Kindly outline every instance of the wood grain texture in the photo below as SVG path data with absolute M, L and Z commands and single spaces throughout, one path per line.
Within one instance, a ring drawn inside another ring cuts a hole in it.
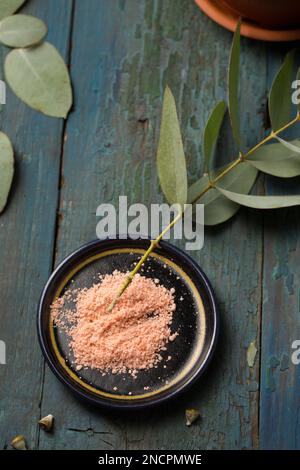
M 35 317 L 38 298 L 52 267 L 73 250 L 96 237 L 96 208 L 101 203 L 117 203 L 119 195 L 128 195 L 128 202 L 158 203 L 163 200 L 158 183 L 155 164 L 163 90 L 168 83 L 176 98 L 187 157 L 190 183 L 200 177 L 203 166 L 201 137 L 206 119 L 217 100 L 226 98 L 227 67 L 232 35 L 215 24 L 199 11 L 192 0 L 42 0 L 30 0 L 24 10 L 45 20 L 49 27 L 49 39 L 69 60 L 76 101 L 65 127 L 62 121 L 44 117 L 29 109 L 9 92 L 6 106 L 1 109 L 1 129 L 11 137 L 16 151 L 17 170 L 13 189 L 6 212 L 0 217 L 0 339 L 7 341 L 8 365 L 0 367 L 0 448 L 6 448 L 13 435 L 24 433 L 31 448 L 52 449 L 206 449 L 299 448 L 299 373 L 290 361 L 290 345 L 299 335 L 299 249 L 297 238 L 299 231 L 299 209 L 265 213 L 243 209 L 228 223 L 206 230 L 205 248 L 199 253 L 191 253 L 208 275 L 216 291 L 221 313 L 221 334 L 216 356 L 207 373 L 189 392 L 163 408 L 135 413 L 108 412 L 90 407 L 74 398 L 43 365 L 35 331 Z M 243 39 L 241 73 L 241 128 L 245 148 L 255 144 L 265 133 L 267 89 L 288 45 L 279 46 Z M 216 164 L 220 165 L 236 154 L 227 118 L 217 150 Z M 269 177 L 265 189 L 270 193 L 287 190 L 298 192 L 299 180 L 289 180 L 286 186 Z M 55 432 L 48 435 L 36 428 L 39 417 L 49 413 L 55 415 Z M 198 407 L 202 418 L 190 429 L 185 426 L 184 412 L 187 407 Z M 247 364 L 247 348 L 254 341 L 258 351 L 252 368 Z M 265 188 L 261 180 L 258 191 Z
M 72 41 L 71 67 L 76 97 L 75 108 L 68 121 L 64 148 L 62 173 L 63 181 L 60 197 L 60 215 L 56 251 L 56 262 L 81 244 L 95 238 L 96 208 L 101 202 L 117 202 L 119 194 L 126 194 L 130 202 L 156 203 L 162 199 L 158 185 L 155 164 L 155 156 L 159 129 L 162 93 L 166 82 L 171 88 L 177 101 L 185 143 L 191 182 L 199 175 L 202 165 L 200 154 L 202 128 L 215 101 L 224 97 L 227 80 L 227 65 L 232 35 L 215 25 L 203 15 L 191 1 L 128 1 L 90 0 L 76 3 Z M 129 415 L 94 410 L 80 404 L 61 387 L 47 368 L 42 404 L 42 413 L 59 416 L 54 436 L 40 435 L 40 448 L 160 448 L 250 448 L 258 446 L 258 356 L 253 369 L 247 368 L 246 351 L 251 341 L 259 343 L 262 237 L 260 218 L 245 210 L 231 222 L 208 232 L 203 252 L 194 255 L 211 279 L 217 293 L 222 313 L 222 332 L 217 357 L 208 373 L 191 392 L 164 409 Z M 248 93 L 241 97 L 245 141 L 250 146 L 260 137 L 263 118 L 261 103 L 265 100 L 266 82 L 266 62 L 263 46 L 243 41 L 242 82 Z M 187 406 L 200 407 L 202 418 L 198 425 L 190 429 L 184 425 L 184 413 Z M 227 125 L 224 134 L 223 154 L 229 158 L 234 149 Z
M 292 345 L 293 341 L 300 338 L 299 292 L 299 271 L 300 249 L 299 241 L 300 219 L 300 211 L 298 207 L 265 214 L 264 249 L 264 264 L 263 287 L 264 293 L 263 306 L 262 339 L 260 418 L 260 439 L 261 447 L 267 449 L 300 449 L 300 444 L 300 367 L 291 363 Z M 286 53 L 293 48 L 296 44 L 286 44 L 268 48 L 268 81 L 270 85 Z M 268 194 L 298 194 L 300 178 L 292 178 L 284 182 L 271 177 L 266 180 L 266 190 Z M 300 126 L 298 125 L 286 136 L 291 138 L 299 136 Z
M 0 367 L 0 448 L 6 448 L 13 437 L 17 434 L 25 434 L 29 448 L 36 448 L 38 443 L 37 424 L 40 414 L 40 403 L 42 386 L 43 364 L 36 333 L 36 312 L 38 299 L 42 288 L 51 270 L 55 228 L 61 147 L 62 121 L 44 117 L 28 108 L 8 91 L 7 96 L 7 104 L 1 107 L 1 129 L 8 134 L 14 145 L 16 160 L 16 171 L 13 187 L 7 208 L 0 220 L 0 282 L 1 286 L 0 295 L 1 322 L 0 336 L 7 344 L 7 365 Z M 58 0 L 31 0 L 23 11 L 46 20 L 49 25 L 49 40 L 55 44 L 65 57 L 67 52 L 72 1 L 66 0 L 63 4 Z M 1 46 L 1 65 L 7 51 Z M 55 27 L 59 15 L 60 28 Z

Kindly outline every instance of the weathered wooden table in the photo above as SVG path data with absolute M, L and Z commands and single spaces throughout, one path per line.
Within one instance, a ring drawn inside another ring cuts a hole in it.
M 269 213 L 242 210 L 231 222 L 206 231 L 205 247 L 201 252 L 193 254 L 210 278 L 218 296 L 222 319 L 221 335 L 216 357 L 208 372 L 190 391 L 175 402 L 158 410 L 125 414 L 94 409 L 78 402 L 56 379 L 44 364 L 38 343 L 35 326 L 37 303 L 43 286 L 54 266 L 69 252 L 95 237 L 96 209 L 101 202 L 117 202 L 120 194 L 128 195 L 130 202 L 157 202 L 162 200 L 156 176 L 155 159 L 163 89 L 167 82 L 175 94 L 180 113 L 191 182 L 200 174 L 202 166 L 200 154 L 203 125 L 213 105 L 226 95 L 227 66 L 232 34 L 216 25 L 201 13 L 192 0 L 30 0 L 23 10 L 44 19 L 49 27 L 49 41 L 56 45 L 69 63 L 75 92 L 74 108 L 67 121 L 49 118 L 31 110 L 8 91 L 7 104 L 1 108 L 1 129 L 10 136 L 16 150 L 16 175 L 8 207 L 0 219 L 0 338 L 7 343 L 7 365 L 0 365 L 0 447 L 7 448 L 12 437 L 20 433 L 25 435 L 30 448 L 49 449 L 147 449 L 300 448 L 300 368 L 291 363 L 291 343 L 300 337 L 299 308 L 299 208 Z M 270 44 L 242 39 L 241 101 L 242 121 L 246 143 L 252 146 L 265 133 L 266 95 L 274 74 L 290 44 Z M 299 179 L 288 181 L 285 186 L 270 179 L 260 182 L 261 188 L 269 193 L 283 189 L 299 192 Z M 49 435 L 39 431 L 37 422 L 40 417 L 51 412 L 56 418 L 55 432 Z M 185 427 L 184 412 L 189 405 L 201 409 L 202 420 L 190 428 Z M 220 148 L 224 157 L 232 156 L 233 148 L 227 125 Z M 258 350 L 253 368 L 248 366 L 246 355 L 249 344 L 254 341 Z M 1 47 L 1 65 L 6 51 Z

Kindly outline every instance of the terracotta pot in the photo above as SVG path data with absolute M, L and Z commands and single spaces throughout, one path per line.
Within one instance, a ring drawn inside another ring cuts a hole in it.
M 300 0 L 220 0 L 225 4 L 231 8 L 236 13 L 246 19 L 249 19 L 266 26 L 278 27 L 289 26 L 300 24 Z

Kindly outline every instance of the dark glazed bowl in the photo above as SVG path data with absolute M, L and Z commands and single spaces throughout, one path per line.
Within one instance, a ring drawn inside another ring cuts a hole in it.
M 143 266 L 141 273 L 149 277 L 158 278 L 161 284 L 168 288 L 175 287 L 175 295 L 176 309 L 171 327 L 172 333 L 178 330 L 179 334 L 175 340 L 167 345 L 166 351 L 162 353 L 163 359 L 156 368 L 139 372 L 135 380 L 129 373 L 117 374 L 107 373 L 104 377 L 100 371 L 83 368 L 78 372 L 74 366 L 67 336 L 56 327 L 50 317 L 50 304 L 67 289 L 76 289 L 80 287 L 90 287 L 95 281 L 98 275 L 111 273 L 115 270 L 124 271 L 131 270 L 134 264 L 149 245 L 149 240 L 110 239 L 94 241 L 80 248 L 65 259 L 52 274 L 44 289 L 39 303 L 37 322 L 39 340 L 42 351 L 49 366 L 56 376 L 71 390 L 78 396 L 93 404 L 117 408 L 134 409 L 162 403 L 182 392 L 201 376 L 209 363 L 215 348 L 218 333 L 219 319 L 214 293 L 206 276 L 197 264 L 183 251 L 163 241 Z

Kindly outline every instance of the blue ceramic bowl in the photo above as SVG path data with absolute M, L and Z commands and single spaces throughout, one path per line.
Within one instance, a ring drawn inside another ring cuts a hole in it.
M 174 287 L 176 307 L 171 328 L 173 332 L 178 330 L 179 334 L 175 340 L 167 345 L 167 350 L 162 353 L 163 359 L 156 368 L 139 372 L 135 380 L 130 374 L 117 374 L 107 373 L 104 377 L 100 371 L 83 368 L 80 372 L 74 368 L 68 338 L 53 323 L 50 316 L 50 307 L 53 301 L 67 289 L 74 289 L 91 286 L 99 274 L 111 273 L 116 269 L 123 272 L 131 270 L 134 264 L 149 245 L 149 240 L 113 239 L 94 241 L 78 249 L 64 260 L 52 274 L 44 289 L 39 303 L 37 322 L 39 340 L 41 348 L 48 365 L 61 382 L 78 396 L 93 404 L 108 407 L 131 409 L 146 407 L 164 402 L 184 391 L 199 378 L 209 363 L 214 351 L 218 335 L 219 319 L 214 293 L 206 276 L 197 263 L 183 251 L 164 241 L 160 242 L 159 246 L 143 266 L 141 273 L 149 277 L 158 278 L 161 284 L 168 288 Z

